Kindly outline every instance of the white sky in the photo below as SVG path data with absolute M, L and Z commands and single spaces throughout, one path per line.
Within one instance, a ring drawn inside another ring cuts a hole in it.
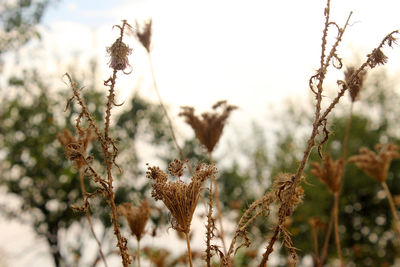
M 240 107 L 234 114 L 231 124 L 233 129 L 241 129 L 249 126 L 248 120 L 256 119 L 262 123 L 267 117 L 269 104 L 279 105 L 284 97 L 305 97 L 308 92 L 308 79 L 318 67 L 325 0 L 288 1 L 244 0 L 147 0 L 94 1 L 64 0 L 47 12 L 42 29 L 44 42 L 38 48 L 45 48 L 35 53 L 21 51 L 35 57 L 31 60 L 50 73 L 60 76 L 66 71 L 57 72 L 74 55 L 84 63 L 92 56 L 98 57 L 102 66 L 106 65 L 105 47 L 112 43 L 118 33 L 110 28 L 125 18 L 133 25 L 135 19 L 153 18 L 154 31 L 153 38 L 153 54 L 154 66 L 161 94 L 164 100 L 171 108 L 174 117 L 182 105 L 189 105 L 204 110 L 221 98 Z M 339 51 L 345 64 L 363 56 L 376 46 L 387 33 L 400 28 L 400 0 L 332 0 L 332 18 L 342 27 L 350 11 L 354 12 L 351 19 L 352 25 L 345 34 L 344 41 Z M 136 84 L 141 81 L 144 85 L 148 84 L 148 66 L 142 48 L 131 38 L 126 41 L 135 49 L 131 59 L 134 70 L 132 74 L 119 80 L 118 86 L 121 90 L 120 100 L 126 99 Z M 392 75 L 399 76 L 400 48 L 384 50 L 389 57 L 388 69 Z M 12 266 L 27 266 L 23 255 L 18 259 L 11 257 L 8 262 Z M 146 96 L 155 99 L 154 91 L 146 86 L 140 90 Z M 10 237 L 2 230 L 0 240 L 5 243 Z M 17 236 L 29 232 L 25 227 L 17 231 L 13 230 Z M 103 66 L 103 78 L 107 77 L 109 70 Z M 1 223 L 2 229 L 7 228 L 7 223 Z M 29 266 L 42 266 L 40 262 Z M 6 67 L 6 74 L 13 70 Z

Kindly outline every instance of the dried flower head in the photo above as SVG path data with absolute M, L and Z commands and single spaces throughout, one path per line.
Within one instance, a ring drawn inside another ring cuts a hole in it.
M 216 168 L 212 165 L 200 164 L 195 167 L 193 178 L 192 176 L 190 184 L 187 184 L 179 179 L 176 181 L 168 181 L 168 174 L 165 173 L 157 167 L 149 167 L 145 177 L 153 180 L 152 189 L 152 196 L 157 200 L 162 200 L 171 213 L 173 217 L 171 224 L 174 229 L 181 232 L 189 233 L 192 218 L 198 202 L 203 184 L 209 177 L 216 174 Z M 169 170 L 172 177 L 176 175 L 181 173 L 170 166 Z M 181 165 L 178 160 L 174 160 L 173 166 Z
M 122 41 L 122 38 L 118 38 L 112 45 L 112 46 L 107 48 L 107 53 L 109 54 L 110 58 L 109 67 L 115 70 L 125 70 L 129 65 L 130 67 L 128 57 L 132 52 L 132 49 Z
M 182 111 L 178 115 L 185 117 L 185 122 L 191 126 L 194 131 L 196 136 L 199 140 L 207 149 L 211 153 L 219 140 L 221 136 L 226 122 L 231 112 L 237 108 L 236 106 L 228 105 L 226 101 L 220 101 L 215 104 L 212 107 L 214 111 L 202 113 L 200 118 L 194 114 L 195 110 L 193 107 L 181 107 Z M 217 112 L 217 108 L 221 110 L 221 113 Z
M 78 137 L 73 136 L 71 132 L 66 129 L 64 129 L 62 133 L 57 133 L 57 139 L 65 149 L 65 153 L 68 159 L 74 163 L 77 169 L 79 169 L 85 165 L 86 153 L 89 145 L 94 138 L 92 134 L 90 129 L 86 131 L 79 131 Z
M 311 171 L 311 173 L 324 183 L 326 184 L 328 188 L 332 193 L 339 192 L 343 175 L 343 170 L 344 160 L 341 158 L 335 161 L 332 158 L 330 154 L 326 154 L 323 158 L 322 163 L 312 162 L 311 164 L 313 168 Z
M 139 25 L 139 24 L 136 20 L 136 27 L 135 36 L 147 51 L 148 52 L 150 52 L 151 48 L 152 27 L 152 19 L 148 19 L 150 20 L 145 21 L 143 25 Z
M 351 66 L 349 67 L 348 67 L 344 73 L 345 77 L 345 81 L 348 87 L 350 95 L 352 102 L 354 102 L 358 100 L 359 94 L 362 89 L 364 80 L 365 80 L 367 72 L 364 70 L 360 72 L 359 72 L 357 76 L 353 77 L 356 71 L 355 67 Z
M 139 206 L 134 206 L 130 203 L 124 203 L 118 206 L 118 212 L 127 219 L 132 235 L 136 236 L 137 240 L 141 239 L 145 231 L 144 230 L 147 222 L 150 216 L 150 207 L 148 201 L 143 200 Z
M 300 185 L 295 188 L 293 193 L 291 190 L 290 190 L 294 180 L 294 176 L 292 174 L 284 173 L 280 173 L 274 178 L 273 189 L 277 198 L 282 202 L 289 201 L 288 203 L 290 208 L 288 212 L 291 213 L 285 216 L 289 216 L 292 212 L 295 207 L 300 203 L 302 202 L 302 197 L 304 193 L 303 189 Z
M 383 64 L 387 63 L 388 57 L 384 54 L 380 48 L 377 48 L 373 50 L 371 54 L 370 54 L 366 56 L 370 59 L 368 63 L 371 68 L 373 68 L 377 66 L 378 65 L 385 65 Z
M 399 157 L 400 155 L 398 151 L 399 147 L 392 143 L 390 143 L 385 145 L 379 144 L 375 146 L 375 150 L 379 153 L 376 153 L 365 147 L 360 149 L 360 154 L 349 158 L 349 162 L 355 162 L 357 166 L 365 172 L 369 176 L 381 183 L 385 182 L 391 161 Z
M 113 26 L 116 27 L 120 29 L 120 37 L 116 39 L 112 46 L 107 48 L 106 50 L 110 57 L 110 59 L 109 66 L 116 71 L 120 70 L 124 71 L 129 65 L 130 68 L 128 57 L 132 52 L 132 49 L 122 41 L 124 33 L 125 27 L 131 28 L 131 26 L 125 21 L 127 20 L 123 20 L 122 26 L 116 25 Z

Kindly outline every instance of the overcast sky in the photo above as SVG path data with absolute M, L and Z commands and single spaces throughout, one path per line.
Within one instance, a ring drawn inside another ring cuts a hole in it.
M 240 110 L 235 112 L 232 124 L 234 128 L 256 117 L 260 121 L 266 116 L 269 104 L 278 105 L 284 97 L 305 97 L 308 92 L 308 79 L 318 67 L 325 0 L 285 1 L 249 0 L 204 0 L 200 1 L 186 0 L 122 0 L 114 1 L 104 0 L 68 1 L 64 0 L 48 10 L 42 27 L 44 52 L 40 52 L 41 67 L 61 76 L 60 64 L 66 64 L 72 55 L 85 61 L 94 56 L 101 62 L 104 79 L 108 74 L 105 47 L 111 44 L 119 32 L 111 28 L 125 18 L 133 25 L 136 19 L 141 20 L 152 17 L 154 21 L 153 54 L 154 66 L 161 94 L 164 100 L 171 108 L 172 113 L 176 114 L 180 106 L 189 105 L 205 110 L 219 99 L 226 99 L 231 103 L 239 106 Z M 387 33 L 400 28 L 400 0 L 332 0 L 332 19 L 342 26 L 346 20 L 348 15 L 352 10 L 351 26 L 346 33 L 339 53 L 347 64 L 364 55 L 377 45 Z M 126 41 L 135 49 L 130 59 L 134 68 L 132 75 L 119 79 L 120 99 L 125 100 L 139 81 L 146 85 L 149 71 L 143 50 L 132 38 Z M 395 76 L 399 76 L 400 48 L 384 50 L 389 57 L 388 71 Z M 154 91 L 144 86 L 141 93 L 155 100 Z M 20 256 L 17 263 L 10 261 L 11 266 L 25 266 L 27 260 Z M 28 230 L 24 228 L 20 233 L 23 237 Z M 55 72 L 55 65 L 60 73 Z M 333 84 L 337 77 L 332 77 Z

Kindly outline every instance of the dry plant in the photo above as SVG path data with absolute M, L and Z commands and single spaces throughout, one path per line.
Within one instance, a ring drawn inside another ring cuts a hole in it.
M 80 182 L 82 199 L 85 200 L 87 195 L 84 182 L 84 172 L 83 168 L 86 161 L 88 148 L 93 139 L 93 136 L 90 129 L 84 132 L 80 132 L 78 137 L 73 136 L 71 132 L 64 128 L 63 132 L 58 134 L 57 138 L 60 143 L 64 148 L 66 156 L 75 166 L 78 169 Z M 99 248 L 99 253 L 102 260 L 106 266 L 108 266 L 103 252 L 101 247 L 101 243 L 96 234 L 94 230 L 92 220 L 90 215 L 89 206 L 89 202 L 86 200 L 84 206 L 80 208 L 85 212 L 89 225 L 92 234 Z
M 130 66 L 128 58 L 132 50 L 123 41 L 125 29 L 131 27 L 124 19 L 121 25 L 114 25 L 120 30 L 120 34 L 112 46 L 106 49 L 110 56 L 109 66 L 113 71 L 111 77 L 104 82 L 104 85 L 108 87 L 108 93 L 106 106 L 104 130 L 101 131 L 83 99 L 80 90 L 69 74 L 66 74 L 74 95 L 69 99 L 66 109 L 73 100 L 76 100 L 81 109 L 76 122 L 76 128 L 79 136 L 86 136 L 91 132 L 100 144 L 104 158 L 104 164 L 106 169 L 107 177 L 105 178 L 101 177 L 100 172 L 94 169 L 91 156 L 87 156 L 83 154 L 80 146 L 70 145 L 66 145 L 66 155 L 71 159 L 85 167 L 84 175 L 88 177 L 98 185 L 98 189 L 92 193 L 88 193 L 84 196 L 85 210 L 89 205 L 89 199 L 97 195 L 102 195 L 106 199 L 110 209 L 110 218 L 114 229 L 114 233 L 117 239 L 117 244 L 122 260 L 123 267 L 127 267 L 131 263 L 131 259 L 128 253 L 127 246 L 127 239 L 122 236 L 118 219 L 117 207 L 114 200 L 115 196 L 113 185 L 114 178 L 112 172 L 114 165 L 120 170 L 115 160 L 118 154 L 118 150 L 114 141 L 110 136 L 110 125 L 111 111 L 114 106 L 120 106 L 115 103 L 115 87 L 118 71 L 125 73 L 126 69 Z M 85 129 L 83 124 L 87 125 Z
M 124 203 L 118 206 L 118 210 L 119 214 L 125 217 L 128 222 L 129 227 L 133 236 L 135 236 L 137 241 L 137 266 L 140 267 L 140 241 L 145 232 L 145 227 L 148 220 L 150 216 L 150 206 L 147 200 L 143 200 L 139 206 L 134 206 L 130 203 Z
M 193 175 L 189 184 L 187 184 L 181 180 L 184 168 L 182 161 L 176 159 L 169 164 L 168 172 L 171 176 L 179 178 L 175 181 L 168 181 L 168 174 L 164 172 L 158 167 L 148 167 L 146 177 L 152 180 L 152 191 L 151 193 L 155 200 L 161 200 L 168 209 L 173 217 L 171 221 L 171 227 L 177 231 L 185 234 L 187 245 L 190 266 L 193 267 L 189 236 L 191 223 L 194 213 L 202 191 L 204 182 L 212 176 L 216 174 L 217 171 L 214 165 L 199 164 L 195 167 Z
M 228 118 L 233 110 L 237 109 L 237 107 L 229 104 L 224 100 L 216 102 L 212 107 L 213 111 L 201 113 L 201 116 L 195 116 L 195 108 L 186 106 L 181 108 L 182 110 L 178 115 L 185 118 L 185 122 L 191 126 L 195 133 L 196 137 L 207 150 L 209 158 L 211 164 L 214 164 L 212 153 L 222 134 L 223 130 Z M 212 216 L 212 205 L 213 201 L 211 197 L 215 196 L 218 215 L 217 215 L 220 227 L 219 236 L 222 242 L 224 253 L 227 253 L 224 230 L 222 220 L 222 210 L 219 197 L 218 183 L 215 176 L 212 176 L 212 181 L 209 188 L 209 211 L 207 215 L 208 219 L 206 238 L 206 242 L 207 246 L 206 251 L 207 266 L 210 266 L 211 252 L 211 246 L 210 242 L 213 235 L 213 229 L 215 229 Z M 214 185 L 214 191 L 212 187 L 212 182 Z
M 349 160 L 349 162 L 355 162 L 355 164 L 369 176 L 377 181 L 381 184 L 385 191 L 387 195 L 393 217 L 394 219 L 395 228 L 400 238 L 400 222 L 397 213 L 394 201 L 386 182 L 387 175 L 389 170 L 390 164 L 392 160 L 400 157 L 399 151 L 399 147 L 392 143 L 390 143 L 385 145 L 379 144 L 375 146 L 376 153 L 365 147 L 360 149 L 360 154 L 352 157 Z

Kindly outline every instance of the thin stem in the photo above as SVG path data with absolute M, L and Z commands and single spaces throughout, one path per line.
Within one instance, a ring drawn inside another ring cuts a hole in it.
M 326 257 L 328 249 L 330 239 L 333 227 L 334 215 L 334 208 L 332 205 L 330 220 L 328 227 L 327 234 L 326 232 L 325 239 L 323 249 L 321 256 L 318 267 L 322 267 Z
M 190 267 L 193 267 L 192 256 L 191 250 L 190 243 L 189 233 L 185 233 L 185 235 L 187 243 L 187 247 L 189 258 Z
M 141 240 L 137 239 L 137 266 L 140 267 L 140 241 Z
M 99 248 L 99 252 L 100 256 L 106 267 L 108 266 L 104 255 L 102 251 L 101 243 L 98 238 L 94 230 L 93 225 L 90 214 L 88 205 L 87 207 L 86 204 L 86 198 L 85 200 L 86 192 L 84 182 L 84 176 L 82 168 L 79 168 L 79 173 L 81 192 L 82 198 L 85 203 L 85 211 L 87 219 L 89 224 L 90 230 Z
M 340 241 L 338 227 L 338 212 L 339 196 L 339 192 L 335 192 L 334 195 L 334 220 L 335 232 L 334 230 L 335 236 L 335 240 L 337 248 L 337 251 L 340 262 L 341 267 L 345 266 L 344 265 L 343 259 L 342 257 Z
M 312 227 L 312 236 L 314 247 L 315 258 L 314 256 L 315 265 L 318 266 L 319 262 L 319 252 L 318 235 L 318 229 L 316 227 Z
M 215 199 L 217 210 L 217 217 L 219 222 L 220 228 L 220 238 L 222 242 L 224 252 L 225 256 L 227 253 L 224 230 L 222 220 L 222 209 L 219 196 L 218 185 L 215 175 L 212 176 L 212 181 L 214 184 L 215 189 L 214 190 Z M 214 165 L 215 163 L 213 159 L 212 154 L 213 153 L 209 152 L 209 159 L 211 164 Z
M 147 53 L 150 67 L 151 74 L 152 76 L 153 86 L 156 92 L 161 107 L 168 122 L 168 124 L 171 134 L 173 141 L 182 158 L 186 163 L 188 167 L 190 174 L 193 175 L 193 171 L 191 166 L 188 161 L 186 156 L 182 149 L 179 145 L 176 138 L 175 132 L 173 127 L 172 122 L 163 102 L 162 98 L 158 89 L 157 83 L 156 81 L 155 74 L 153 66 L 151 54 L 149 52 Z
M 388 187 L 385 181 L 381 183 L 387 195 L 391 210 L 395 223 L 395 229 L 399 236 L 400 238 L 400 223 L 395 206 L 392 196 Z

